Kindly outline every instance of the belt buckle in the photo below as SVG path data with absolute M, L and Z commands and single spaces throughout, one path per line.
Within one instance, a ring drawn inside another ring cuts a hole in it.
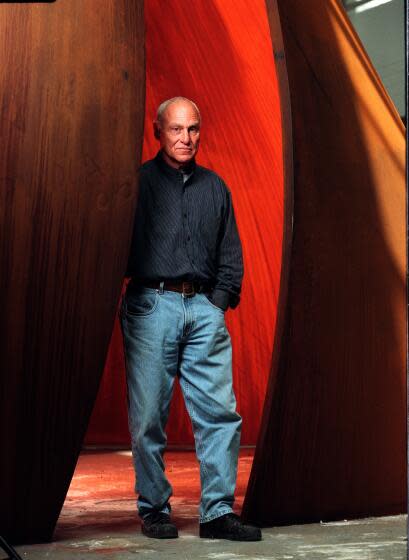
M 194 284 L 193 282 L 182 282 L 182 296 L 185 298 L 189 298 L 194 296 L 195 295 Z

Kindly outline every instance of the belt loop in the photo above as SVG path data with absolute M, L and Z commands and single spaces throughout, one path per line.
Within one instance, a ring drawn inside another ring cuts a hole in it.
M 182 282 L 182 297 L 187 298 L 193 297 L 195 294 L 195 288 L 194 283 L 190 281 L 185 281 L 187 282 Z
M 163 294 L 164 290 L 164 281 L 161 281 L 159 285 L 159 294 Z

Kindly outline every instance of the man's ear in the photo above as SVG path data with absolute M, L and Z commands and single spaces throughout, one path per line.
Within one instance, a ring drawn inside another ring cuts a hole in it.
M 154 133 L 154 137 L 159 140 L 160 138 L 160 130 L 159 123 L 156 121 L 154 121 L 153 124 Z

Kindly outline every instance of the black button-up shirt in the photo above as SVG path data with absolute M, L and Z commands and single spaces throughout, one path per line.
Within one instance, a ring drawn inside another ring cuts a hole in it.
M 155 158 L 142 165 L 140 171 L 139 194 L 127 274 L 142 284 L 144 280 L 155 281 L 194 281 L 214 286 L 211 298 L 214 303 L 225 309 L 229 306 L 234 307 L 238 304 L 243 272 L 242 250 L 235 220 L 230 192 L 223 181 L 216 173 L 193 162 L 189 168 L 184 170 L 185 178 L 182 172 L 168 165 L 159 152 Z

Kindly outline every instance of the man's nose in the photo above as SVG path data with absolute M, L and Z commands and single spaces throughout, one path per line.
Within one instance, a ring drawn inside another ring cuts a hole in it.
M 190 141 L 190 137 L 188 129 L 183 129 L 181 135 L 181 141 L 186 144 L 188 144 Z

